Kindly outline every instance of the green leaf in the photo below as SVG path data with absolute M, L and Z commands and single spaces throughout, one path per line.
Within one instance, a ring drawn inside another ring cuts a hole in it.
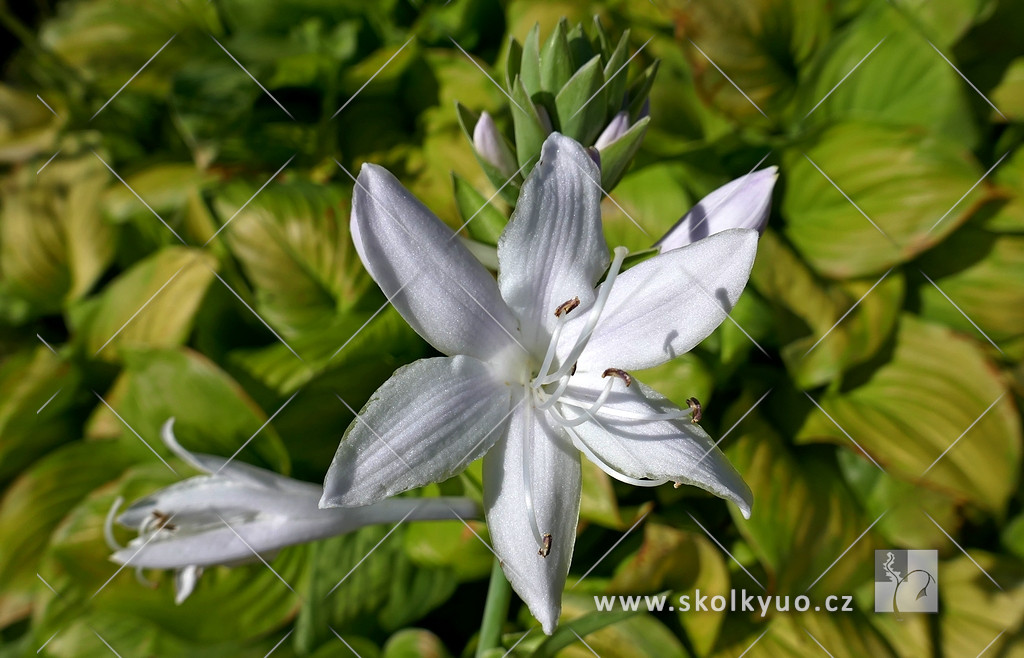
M 975 186 L 982 173 L 971 155 L 944 138 L 871 124 L 843 123 L 828 129 L 802 147 L 791 148 L 784 154 L 782 170 L 787 174 L 781 210 L 788 220 L 785 233 L 800 253 L 819 272 L 833 278 L 879 275 L 891 266 L 908 260 L 941 241 L 969 216 L 985 193 Z
M 510 204 L 515 204 L 522 182 L 521 176 L 517 174 L 512 181 L 506 183 L 507 177 L 497 168 L 485 160 L 472 148 L 473 155 L 489 181 L 500 193 L 501 198 Z M 471 147 L 473 143 L 473 131 L 480 115 L 470 110 L 456 101 L 456 112 L 461 127 Z M 459 197 L 458 183 L 456 183 L 456 203 L 461 214 L 463 210 L 462 201 Z M 517 112 L 516 108 L 512 106 L 512 113 Z M 453 177 L 459 176 L 452 172 Z
M 53 354 L 44 345 L 6 357 L 0 367 L 0 443 L 0 483 L 4 483 L 20 472 L 33 461 L 61 444 L 76 438 L 78 413 L 84 406 L 81 399 L 81 375 L 68 362 Z
M 941 562 L 939 566 L 940 578 L 939 596 L 944 622 L 940 628 L 940 638 L 944 651 L 949 655 L 976 655 L 980 652 L 992 651 L 994 655 L 1012 655 L 1017 645 L 1010 633 L 1002 634 L 1008 629 L 1019 629 L 1024 617 L 1024 591 L 1019 584 L 1024 575 L 1020 562 L 972 548 L 970 556 L 957 555 L 953 559 Z M 979 569 L 979 564 L 1003 589 L 998 589 Z
M 933 280 L 934 285 L 926 280 L 919 286 L 920 312 L 922 316 L 984 340 L 978 333 L 979 327 L 996 345 L 1024 336 L 1024 235 L 996 235 L 969 225 L 952 235 L 945 243 L 924 255 L 918 263 L 922 271 Z
M 49 543 L 51 534 L 73 506 L 96 488 L 118 477 L 134 460 L 113 441 L 84 443 L 79 441 L 53 451 L 28 468 L 6 491 L 0 505 L 0 580 L 5 584 L 0 600 L 0 628 L 28 614 L 33 597 L 41 585 L 36 576 L 44 550 Z
M 95 297 L 80 303 L 70 309 L 70 322 L 77 336 L 77 341 L 89 354 L 110 361 L 117 360 L 121 348 L 170 347 L 183 343 L 190 332 L 196 311 L 214 275 L 215 260 L 203 250 L 169 246 L 135 264 L 109 284 Z
M 592 144 L 605 125 L 605 102 L 603 84 L 604 80 L 600 57 L 596 55 L 577 71 L 556 94 L 554 104 L 559 131 L 585 145 Z
M 402 630 L 390 637 L 383 647 L 382 658 L 449 658 L 451 655 L 437 636 L 426 630 L 409 628 Z
M 557 24 L 542 48 L 540 54 L 540 64 L 541 90 L 546 92 L 545 96 L 555 97 L 571 78 L 575 69 L 567 37 L 567 21 L 563 18 Z M 535 102 L 545 102 L 540 98 L 539 99 L 536 92 L 531 94 Z
M 581 520 L 591 521 L 605 527 L 623 530 L 627 527 L 621 515 L 611 479 L 600 467 L 588 460 L 582 460 L 582 483 L 580 513 Z
M 606 106 L 606 116 L 611 117 L 623 108 L 623 104 L 627 100 L 626 96 L 629 68 L 626 64 L 629 60 L 629 42 L 630 30 L 626 29 L 622 34 L 614 50 L 606 56 L 603 72 L 607 85 L 605 90 Z M 595 16 L 595 24 L 600 25 Z
M 449 570 L 458 583 L 485 578 L 490 571 L 494 557 L 486 545 L 482 542 L 460 521 L 438 521 L 427 523 L 411 524 L 404 537 L 404 547 L 406 552 L 416 565 L 423 567 Z M 469 522 L 477 533 L 486 533 L 483 524 L 476 522 Z
M 727 0 L 713 3 L 691 3 L 681 12 L 689 34 L 694 35 L 689 51 L 698 87 L 710 103 L 735 119 L 760 122 L 760 114 L 754 103 L 770 117 L 776 117 L 788 104 L 796 88 L 796 73 L 825 40 L 830 26 L 826 6 L 816 0 L 802 0 L 784 3 L 773 0 Z M 732 81 L 726 79 L 720 71 L 724 71 Z
M 522 169 L 522 175 L 527 177 L 535 164 L 540 153 L 542 145 L 549 132 L 541 120 L 533 103 L 521 79 L 517 79 L 513 84 L 512 98 L 514 103 L 510 109 L 513 118 L 517 159 Z
M 100 198 L 110 177 L 103 166 L 93 157 L 84 156 L 76 159 L 54 161 L 38 173 L 23 169 L 4 181 L 0 191 L 5 199 L 0 217 L 0 275 L 8 289 L 29 302 L 39 315 L 60 310 L 64 302 L 79 298 L 90 289 L 111 261 L 116 243 L 116 235 L 101 213 Z
M 828 594 L 843 594 L 862 581 L 864 564 L 871 564 L 871 538 L 853 542 L 874 521 L 862 515 L 846 487 L 830 453 L 815 448 L 789 449 L 773 427 L 763 420 L 759 410 L 753 410 L 737 428 L 739 435 L 731 439 L 725 453 L 753 491 L 754 508 L 750 520 L 744 520 L 734 505 L 728 507 L 734 521 L 767 571 L 776 592 L 800 594 L 814 583 L 814 591 L 823 597 Z M 751 408 L 756 398 L 746 395 L 731 408 L 727 421 L 729 425 Z M 737 575 L 748 588 L 758 588 L 746 575 Z M 841 561 L 831 564 L 851 545 L 850 553 Z
M 255 293 L 257 313 L 268 323 L 287 338 L 331 323 L 337 315 L 353 305 L 372 282 L 357 255 L 349 234 L 347 200 L 341 188 L 307 181 L 295 181 L 268 186 L 250 203 L 239 210 L 256 190 L 244 185 L 226 190 L 216 205 L 224 227 L 222 235 L 238 260 Z
M 882 2 L 860 16 L 829 42 L 825 52 L 809 74 L 809 80 L 801 87 L 794 115 L 813 126 L 844 120 L 862 120 L 897 126 L 919 126 L 969 148 L 977 142 L 978 132 L 970 112 L 966 94 L 971 93 L 955 70 L 945 63 L 929 42 L 898 10 Z
M 1024 121 L 1024 56 L 1013 61 L 1007 69 L 1000 83 L 993 91 L 991 97 L 992 101 L 1010 121 Z
M 453 172 L 452 177 L 455 197 L 461 221 L 465 226 L 470 237 L 474 240 L 495 246 L 508 221 L 507 217 L 466 181 L 461 177 Z
M 621 180 L 613 196 L 615 203 L 606 199 L 602 205 L 602 219 L 607 240 L 610 245 L 624 245 L 634 252 L 648 249 L 691 208 L 692 200 L 686 184 L 690 173 L 685 165 L 674 163 L 658 163 L 633 170 Z
M 8 85 L 0 83 L 0 154 L 0 162 L 11 163 L 21 162 L 36 157 L 43 157 L 40 166 L 52 155 L 61 121 L 34 97 Z M 67 110 L 59 105 L 61 111 Z M 40 167 L 32 167 L 34 171 Z M 51 101 L 56 102 L 51 95 Z
M 604 190 L 612 191 L 619 182 L 638 152 L 645 136 L 651 117 L 643 117 L 631 126 L 627 132 L 611 144 L 600 150 L 601 172 L 601 185 Z
M 534 24 L 526 36 L 522 50 L 522 57 L 518 72 L 519 77 L 529 97 L 541 90 L 541 68 L 539 34 L 540 30 L 540 24 Z M 509 93 L 514 93 L 517 85 L 515 81 L 517 76 L 512 74 L 509 81 Z
M 994 513 L 1001 513 L 1019 475 L 1022 446 L 1020 419 L 1002 381 L 977 344 L 949 330 L 905 315 L 901 319 L 890 359 L 872 370 L 860 386 L 819 396 L 817 401 L 836 423 L 814 408 L 796 437 L 800 442 L 829 441 L 853 448 L 846 433 L 893 475 L 961 496 Z
M 942 49 L 951 48 L 973 25 L 992 3 L 987 0 L 949 0 L 940 7 L 931 3 L 927 0 L 894 0 L 893 7 L 900 11 L 907 19 L 919 25 L 926 36 Z
M 289 473 L 289 456 L 274 426 L 267 424 L 268 416 L 229 375 L 203 356 L 190 350 L 148 350 L 126 352 L 124 356 L 125 368 L 113 395 L 106 396 L 107 401 L 133 430 L 139 433 L 158 451 L 166 457 L 171 455 L 159 439 L 160 427 L 171 417 L 175 418 L 175 435 L 184 447 L 193 451 L 229 457 L 241 449 L 237 458 L 285 474 Z M 98 413 L 106 414 L 106 407 L 98 407 Z M 134 444 L 136 437 L 127 437 Z

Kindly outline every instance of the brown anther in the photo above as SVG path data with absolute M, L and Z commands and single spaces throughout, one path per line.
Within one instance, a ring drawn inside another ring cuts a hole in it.
M 176 530 L 176 526 L 170 523 L 171 516 L 157 510 L 153 510 L 151 513 L 155 520 L 156 530 L 165 529 L 171 531 Z
M 602 379 L 611 376 L 617 377 L 623 380 L 628 388 L 632 384 L 632 377 L 626 371 L 616 368 L 608 368 L 602 373 Z
M 548 533 L 543 535 L 543 540 L 541 548 L 538 550 L 538 554 L 542 557 L 546 558 L 550 552 L 552 540 L 552 535 Z
M 580 300 L 578 296 L 559 305 L 554 312 L 555 317 L 559 317 L 563 314 L 567 314 L 576 308 L 580 305 Z
M 691 421 L 693 423 L 698 423 L 702 418 L 702 407 L 699 401 L 694 397 L 689 397 L 686 401 L 692 412 Z
M 575 363 L 574 363 L 570 372 L 570 376 L 574 376 L 576 372 L 577 366 L 579 364 Z

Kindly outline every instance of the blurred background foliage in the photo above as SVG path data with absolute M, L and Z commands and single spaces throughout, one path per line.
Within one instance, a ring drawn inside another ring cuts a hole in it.
M 192 450 L 229 456 L 252 437 L 238 458 L 296 477 L 320 482 L 351 415 L 340 399 L 357 409 L 396 367 L 429 353 L 362 270 L 346 231 L 352 172 L 365 160 L 386 166 L 445 220 L 460 226 L 495 189 L 475 160 L 455 106 L 488 111 L 511 136 L 508 101 L 477 65 L 502 81 L 509 39 L 522 43 L 537 23 L 543 40 L 563 16 L 589 24 L 596 13 L 613 36 L 628 29 L 633 77 L 660 59 L 644 146 L 603 209 L 609 243 L 645 249 L 705 193 L 757 166 L 780 165 L 774 208 L 747 291 L 727 323 L 695 351 L 640 377 L 680 403 L 693 394 L 705 404 L 705 422 L 755 492 L 752 519 L 691 488 L 636 489 L 613 482 L 586 461 L 582 523 L 562 618 L 601 656 L 735 656 L 794 655 L 877 656 L 1024 655 L 1024 508 L 1020 482 L 1024 339 L 1024 5 L 1010 0 L 776 0 L 534 1 L 296 0 L 260 4 L 227 0 L 41 0 L 0 7 L 7 36 L 0 113 L 0 655 L 76 656 L 135 655 L 348 655 L 339 635 L 362 657 L 465 655 L 477 630 L 492 555 L 461 522 L 379 527 L 284 551 L 270 562 L 287 586 L 262 564 L 211 570 L 185 605 L 175 606 L 167 574 L 149 574 L 151 589 L 108 561 L 101 525 L 115 496 L 135 499 L 177 479 L 153 453 L 184 469 L 158 441 L 158 426 L 173 414 L 182 443 Z M 772 594 L 855 595 L 854 614 L 594 613 L 593 594 L 726 593 L 730 586 L 762 593 L 752 575 Z M 939 549 L 941 614 L 895 617 L 871 613 L 874 548 Z M 567 630 L 547 642 L 521 606 L 502 636 L 515 655 L 591 655 Z M 419 493 L 479 495 L 479 467 Z M 486 214 L 509 210 L 500 196 Z

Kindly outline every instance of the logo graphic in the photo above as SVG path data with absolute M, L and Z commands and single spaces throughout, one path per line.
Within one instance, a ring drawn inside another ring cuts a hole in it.
M 938 558 L 936 550 L 890 550 L 875 550 L 875 573 L 874 584 L 876 612 L 894 612 L 900 619 L 902 614 L 907 612 L 926 613 L 938 613 Z

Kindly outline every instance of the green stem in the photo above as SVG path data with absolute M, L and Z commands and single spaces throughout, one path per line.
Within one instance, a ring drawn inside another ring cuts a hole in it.
M 502 628 L 507 618 L 511 595 L 511 587 L 504 575 L 499 561 L 495 559 L 492 569 L 476 653 L 476 658 L 482 658 L 487 651 L 496 647 L 500 646 Z

